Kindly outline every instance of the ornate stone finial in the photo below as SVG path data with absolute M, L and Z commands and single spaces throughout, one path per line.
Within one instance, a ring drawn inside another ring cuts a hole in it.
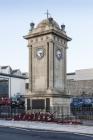
M 65 25 L 63 23 L 61 26 L 61 30 L 64 31 L 65 31 Z
M 52 23 L 53 19 L 51 16 L 49 19 L 48 17 L 49 22 Z
M 28 31 L 32 31 L 34 29 L 34 25 L 36 25 L 32 22 L 31 24 L 30 22 L 30 30 Z
M 47 12 L 45 14 L 47 15 L 47 19 L 48 19 L 50 14 L 47 9 Z

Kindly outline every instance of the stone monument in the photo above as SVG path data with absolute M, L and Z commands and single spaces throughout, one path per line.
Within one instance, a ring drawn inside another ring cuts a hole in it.
M 61 25 L 61 27 L 60 28 L 58 24 L 53 18 L 49 17 L 47 12 L 47 19 L 41 21 L 35 28 L 35 24 L 33 23 L 30 24 L 30 29 L 28 35 L 24 36 L 25 39 L 28 40 L 29 58 L 29 92 L 27 93 L 26 94 L 27 110 L 32 111 L 38 111 L 47 112 L 47 111 L 51 112 L 55 112 L 56 116 L 64 115 L 65 114 L 69 114 L 70 110 L 69 109 L 70 99 L 69 95 L 66 94 L 66 58 L 67 42 L 72 40 L 67 35 L 65 31 L 65 25 Z

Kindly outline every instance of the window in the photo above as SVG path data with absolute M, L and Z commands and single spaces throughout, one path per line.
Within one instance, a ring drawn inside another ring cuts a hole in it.
M 25 85 L 25 89 L 29 89 L 29 83 L 26 83 Z

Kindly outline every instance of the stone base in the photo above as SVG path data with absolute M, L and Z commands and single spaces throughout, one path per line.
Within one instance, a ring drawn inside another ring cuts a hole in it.
M 63 118 L 61 117 L 65 116 L 63 117 L 71 115 L 70 109 L 70 105 L 71 99 L 67 97 L 63 97 L 65 98 L 54 98 L 52 99 L 52 103 L 50 108 L 50 112 L 54 113 L 52 112 L 54 112 L 55 117 L 58 118 Z
M 62 94 L 58 93 L 60 94 L 43 94 L 43 95 L 42 97 L 42 93 L 40 94 L 34 94 L 26 96 L 26 111 L 33 112 L 47 112 L 54 113 L 55 117 L 58 118 L 62 118 L 62 116 L 63 116 L 67 115 L 66 116 L 71 114 L 70 111 L 70 106 L 71 98 L 67 95 L 63 95 L 62 97 Z

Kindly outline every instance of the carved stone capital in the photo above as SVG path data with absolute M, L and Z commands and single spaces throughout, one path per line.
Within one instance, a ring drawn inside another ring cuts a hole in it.
M 27 45 L 27 47 L 31 47 L 33 45 L 29 44 L 31 45 Z

